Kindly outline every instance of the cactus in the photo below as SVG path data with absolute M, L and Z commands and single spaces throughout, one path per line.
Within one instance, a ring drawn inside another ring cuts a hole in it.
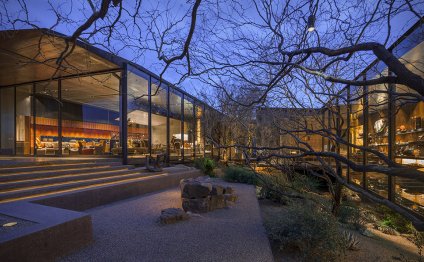
M 359 250 L 358 244 L 359 246 L 359 241 L 356 236 L 354 236 L 351 232 L 345 231 L 343 233 L 343 237 L 346 247 L 347 250 Z

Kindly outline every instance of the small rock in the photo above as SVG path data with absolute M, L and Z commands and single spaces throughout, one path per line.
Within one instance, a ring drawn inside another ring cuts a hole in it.
M 370 231 L 367 229 L 363 229 L 365 230 L 360 231 L 361 234 L 368 237 L 373 238 L 374 236 L 374 234 Z
M 179 208 L 168 208 L 161 211 L 160 222 L 163 224 L 170 224 L 189 219 L 189 218 L 188 214 L 181 209 Z

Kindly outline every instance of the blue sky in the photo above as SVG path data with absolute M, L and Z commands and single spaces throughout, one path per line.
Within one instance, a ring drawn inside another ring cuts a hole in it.
M 73 1 L 51 1 L 55 7 L 59 7 L 63 13 L 68 13 L 69 17 L 78 23 L 72 25 L 61 23 L 53 29 L 64 34 L 69 34 L 75 30 L 77 24 L 81 24 L 92 12 L 86 0 L 75 0 Z M 29 16 L 30 20 L 39 27 L 49 28 L 56 22 L 56 18 L 49 5 L 49 1 L 45 0 L 29 0 L 25 2 L 30 11 Z M 156 53 L 149 51 L 144 52 L 141 56 L 135 59 L 134 50 L 130 48 L 125 48 L 119 51 L 118 55 L 138 63 L 158 75 L 161 71 L 163 66 L 158 59 Z M 143 10 L 150 9 L 157 6 L 159 10 L 170 7 L 171 13 L 174 17 L 181 17 L 186 11 L 190 11 L 190 5 L 185 1 L 165 1 L 143 0 Z M 392 28 L 393 32 L 391 41 L 393 41 L 409 28 L 417 19 L 411 13 L 404 13 L 392 19 Z M 205 88 L 204 85 L 197 81 L 193 81 L 187 80 L 180 87 L 193 94 Z M 16 13 L 20 11 L 21 7 L 18 0 L 3 0 L 7 8 L 9 13 Z M 172 70 L 168 70 L 164 78 L 171 82 L 175 82 L 179 79 L 178 74 Z M 241 1 L 244 7 L 248 9 L 248 13 L 251 18 L 255 18 L 255 11 L 252 4 L 247 1 Z M 322 21 L 318 15 L 316 23 L 318 31 L 324 31 L 329 25 Z M 384 38 L 386 33 L 384 28 L 379 32 L 380 36 L 376 35 L 374 39 Z M 126 1 L 125 3 L 129 9 L 135 4 L 134 1 Z M 111 46 L 119 46 L 122 44 L 112 40 Z M 180 35 L 184 36 L 188 30 L 182 30 Z M 1 24 L 1 28 L 9 28 L 9 25 Z M 28 27 L 28 25 L 18 25 L 18 28 L 23 27 Z M 369 0 L 371 7 L 373 1 Z M 199 24 L 203 21 L 199 19 Z M 303 23 L 301 19 L 298 23 Z

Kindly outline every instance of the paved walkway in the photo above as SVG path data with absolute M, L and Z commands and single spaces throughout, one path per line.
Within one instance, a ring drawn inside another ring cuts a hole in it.
M 86 211 L 92 215 L 95 243 L 61 260 L 64 261 L 201 261 L 273 261 L 271 250 L 263 227 L 254 187 L 241 184 L 230 184 L 235 188 L 239 198 L 232 208 L 213 211 L 180 223 L 169 225 L 159 225 L 157 221 L 161 210 L 170 207 L 180 207 L 180 194 L 177 188 L 116 203 Z

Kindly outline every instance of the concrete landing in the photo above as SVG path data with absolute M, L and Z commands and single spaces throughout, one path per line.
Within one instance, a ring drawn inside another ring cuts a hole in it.
M 61 261 L 273 261 L 272 254 L 262 221 L 254 187 L 248 185 L 231 183 L 239 197 L 235 205 L 228 209 L 222 209 L 207 213 L 176 224 L 168 225 L 160 225 L 157 221 L 162 209 L 170 207 L 181 207 L 179 188 L 176 188 L 131 199 L 88 210 L 85 211 L 92 216 L 94 240 L 92 244 L 69 256 L 63 257 Z

